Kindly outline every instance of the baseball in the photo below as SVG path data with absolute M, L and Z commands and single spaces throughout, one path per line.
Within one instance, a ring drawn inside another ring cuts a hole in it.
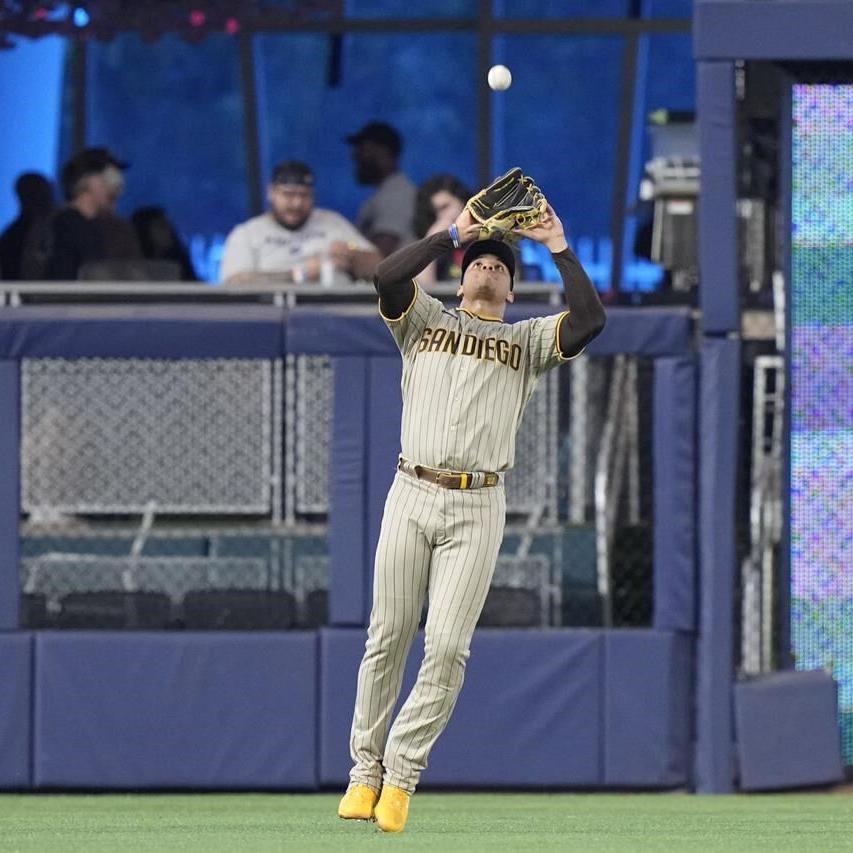
M 508 89 L 512 81 L 512 76 L 509 68 L 504 65 L 499 64 L 491 67 L 488 73 L 488 84 L 492 90 L 499 91 Z

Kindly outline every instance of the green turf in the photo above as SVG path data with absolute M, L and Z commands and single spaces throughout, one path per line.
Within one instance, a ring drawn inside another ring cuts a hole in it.
M 337 795 L 0 795 L 0 850 L 75 853 L 154 851 L 247 851 L 314 850 L 348 851 L 402 849 L 442 851 L 709 851 L 849 851 L 853 849 L 853 794 L 849 791 L 790 795 L 693 796 L 682 794 L 418 794 L 413 798 L 408 827 L 403 835 L 384 835 L 369 823 L 339 820 L 335 814 Z

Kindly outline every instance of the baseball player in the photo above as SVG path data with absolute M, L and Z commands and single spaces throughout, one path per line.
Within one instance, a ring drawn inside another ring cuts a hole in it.
M 477 237 L 480 227 L 465 208 L 449 231 L 429 236 L 394 253 L 379 264 L 375 280 L 381 314 L 401 352 L 403 404 L 400 460 L 385 506 L 375 560 L 373 604 L 365 652 L 360 668 L 350 744 L 354 766 L 337 814 L 344 819 L 374 819 L 383 832 L 402 832 L 407 819 L 409 802 L 433 746 L 449 720 L 461 688 L 472 635 L 487 594 L 502 539 L 505 520 L 504 473 L 513 466 L 516 433 L 536 383 L 545 372 L 577 355 L 604 328 L 605 314 L 594 287 L 566 241 L 561 220 L 549 205 L 541 222 L 520 233 L 547 246 L 564 282 L 567 308 L 564 312 L 510 324 L 503 322 L 505 306 L 513 300 L 514 255 L 507 243 L 489 239 L 472 241 L 463 257 L 459 307 L 451 311 L 421 289 L 413 277 L 446 252 Z M 404 666 L 419 620 L 425 595 L 429 603 L 425 632 L 425 653 L 415 685 L 389 730 L 390 716 L 400 692 Z

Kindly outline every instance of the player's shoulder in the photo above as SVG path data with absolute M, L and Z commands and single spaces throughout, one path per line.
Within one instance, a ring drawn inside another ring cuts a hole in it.
M 539 326 L 557 321 L 561 317 L 568 313 L 568 309 L 552 313 L 536 315 L 515 321 L 509 325 L 513 328 L 517 328 L 523 330 L 529 330 Z
M 560 319 L 568 313 L 567 310 L 549 314 L 539 315 L 516 321 L 511 326 L 513 336 L 520 341 L 524 340 L 529 341 L 537 339 L 543 336 L 553 334 L 554 330 Z

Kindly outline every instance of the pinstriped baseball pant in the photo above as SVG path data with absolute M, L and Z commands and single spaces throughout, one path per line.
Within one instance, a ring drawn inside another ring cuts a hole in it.
M 378 790 L 384 782 L 413 793 L 431 749 L 448 722 L 461 688 L 471 639 L 486 598 L 503 535 L 506 505 L 503 485 L 467 491 L 449 490 L 397 472 L 385 505 L 375 562 L 373 604 L 364 657 L 360 667 L 350 746 L 353 763 L 350 779 Z M 429 602 L 425 634 L 425 652 L 415 685 L 389 730 L 390 719 L 400 692 L 405 662 L 419 622 L 425 594 Z

